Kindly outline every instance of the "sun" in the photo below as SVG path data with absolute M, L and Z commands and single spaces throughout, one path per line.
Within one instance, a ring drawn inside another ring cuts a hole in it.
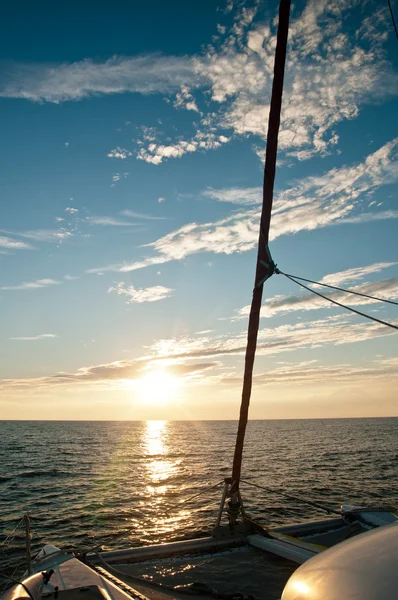
M 139 379 L 137 381 L 138 392 L 140 400 L 148 404 L 163 404 L 173 399 L 173 397 L 181 385 L 181 380 L 165 370 L 158 369 L 149 372 Z

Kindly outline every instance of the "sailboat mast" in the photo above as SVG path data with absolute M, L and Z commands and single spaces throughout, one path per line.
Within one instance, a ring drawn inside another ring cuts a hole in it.
M 277 39 L 274 66 L 274 75 L 268 125 L 265 166 L 264 171 L 263 196 L 255 280 L 249 320 L 244 374 L 240 415 L 233 464 L 231 493 L 237 493 L 239 489 L 244 441 L 248 417 L 248 413 L 252 388 L 252 380 L 258 333 L 264 281 L 273 273 L 274 266 L 268 250 L 269 233 L 273 196 L 279 131 L 288 33 L 291 0 L 280 0 Z

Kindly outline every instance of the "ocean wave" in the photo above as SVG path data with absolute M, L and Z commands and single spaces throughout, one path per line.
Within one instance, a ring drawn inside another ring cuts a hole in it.
M 55 468 L 51 468 L 53 469 L 40 470 L 24 471 L 19 473 L 14 477 L 21 478 L 26 478 L 31 479 L 29 478 L 44 477 L 66 477 L 72 474 L 68 472 L 61 471 Z

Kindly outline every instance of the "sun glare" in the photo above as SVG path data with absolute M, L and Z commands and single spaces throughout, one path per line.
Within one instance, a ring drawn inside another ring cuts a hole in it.
M 181 380 L 166 371 L 158 369 L 160 370 L 150 371 L 137 381 L 139 398 L 146 403 L 153 404 L 162 404 L 172 399 L 174 395 L 181 385 Z

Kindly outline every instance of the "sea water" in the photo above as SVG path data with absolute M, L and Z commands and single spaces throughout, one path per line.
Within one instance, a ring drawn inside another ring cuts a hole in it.
M 78 550 L 94 548 L 112 549 L 206 535 L 213 528 L 223 485 L 209 489 L 230 475 L 237 425 L 234 421 L 61 422 L 37 421 L 2 421 L 0 428 L 0 571 L 20 563 L 24 556 L 23 526 L 19 522 L 25 511 L 30 511 L 33 551 L 45 543 Z M 325 512 L 308 504 L 283 497 L 284 493 L 313 500 L 338 510 L 340 504 L 397 504 L 398 460 L 398 418 L 374 419 L 284 420 L 249 421 L 241 477 L 268 489 L 264 490 L 241 483 L 241 490 L 246 511 L 255 519 L 269 526 L 325 517 Z

